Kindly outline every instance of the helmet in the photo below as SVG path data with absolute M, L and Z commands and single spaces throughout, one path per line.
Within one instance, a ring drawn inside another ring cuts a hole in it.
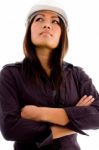
M 26 25 L 28 25 L 31 21 L 38 11 L 44 10 L 48 10 L 51 11 L 56 12 L 63 21 L 67 29 L 68 24 L 67 17 L 67 16 L 64 10 L 59 3 L 54 0 L 40 0 L 40 2 L 39 3 L 34 5 L 29 12 L 29 13 L 26 20 Z

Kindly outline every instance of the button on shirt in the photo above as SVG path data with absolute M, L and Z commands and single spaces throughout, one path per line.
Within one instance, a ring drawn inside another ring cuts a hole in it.
M 64 108 L 69 118 L 70 122 L 65 126 L 81 134 L 88 135 L 82 130 L 93 129 L 99 129 L 99 95 L 92 82 L 88 75 L 84 72 L 82 68 L 73 65 L 66 62 L 64 62 L 62 66 L 63 72 L 63 79 L 59 91 L 59 97 L 55 100 L 56 91 L 52 90 L 49 80 L 46 79 L 46 83 L 43 82 L 41 78 L 39 84 L 34 83 L 34 84 L 27 83 L 23 78 L 23 72 L 24 74 L 23 65 L 23 61 L 21 62 L 7 65 L 2 68 L 0 75 L 0 126 L 2 134 L 6 140 L 15 141 L 14 148 L 16 150 L 38 150 L 36 149 L 43 150 L 80 150 L 79 144 L 77 142 L 77 134 L 70 135 L 60 138 L 53 140 L 52 135 L 50 128 L 50 124 L 45 122 L 37 122 L 30 120 L 25 119 L 20 117 L 21 108 L 27 105 L 31 105 L 51 107 L 59 107 Z M 89 106 L 81 106 L 77 107 L 76 105 L 80 98 L 85 95 L 92 95 L 96 100 Z

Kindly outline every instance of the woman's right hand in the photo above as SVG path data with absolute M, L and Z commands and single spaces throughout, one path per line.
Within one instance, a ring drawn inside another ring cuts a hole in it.
M 94 100 L 93 96 L 89 95 L 91 96 L 84 95 L 79 101 L 76 105 L 77 106 L 90 106 L 95 99 Z

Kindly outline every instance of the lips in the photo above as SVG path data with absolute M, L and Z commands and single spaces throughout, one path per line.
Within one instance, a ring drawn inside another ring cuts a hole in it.
M 39 34 L 42 35 L 48 35 L 52 36 L 52 34 L 48 31 L 43 31 Z

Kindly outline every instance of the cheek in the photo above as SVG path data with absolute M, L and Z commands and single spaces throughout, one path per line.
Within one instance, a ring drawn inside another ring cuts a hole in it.
M 60 27 L 57 27 L 54 32 L 56 33 L 59 38 L 61 36 L 61 32 L 62 32 Z
M 33 33 L 33 29 L 31 32 L 31 41 L 33 42 L 35 38 L 35 35 Z
M 55 31 L 57 40 L 60 40 L 61 34 L 61 28 L 60 30 L 59 28 Z
M 61 37 L 62 32 L 60 27 L 59 32 L 59 36 Z
M 31 38 L 32 42 L 36 39 L 37 35 L 37 31 L 38 31 L 37 27 L 34 25 L 32 25 L 31 28 Z
M 37 35 L 35 34 L 39 32 L 38 31 L 39 27 L 35 24 L 32 24 L 31 27 L 31 35 Z

